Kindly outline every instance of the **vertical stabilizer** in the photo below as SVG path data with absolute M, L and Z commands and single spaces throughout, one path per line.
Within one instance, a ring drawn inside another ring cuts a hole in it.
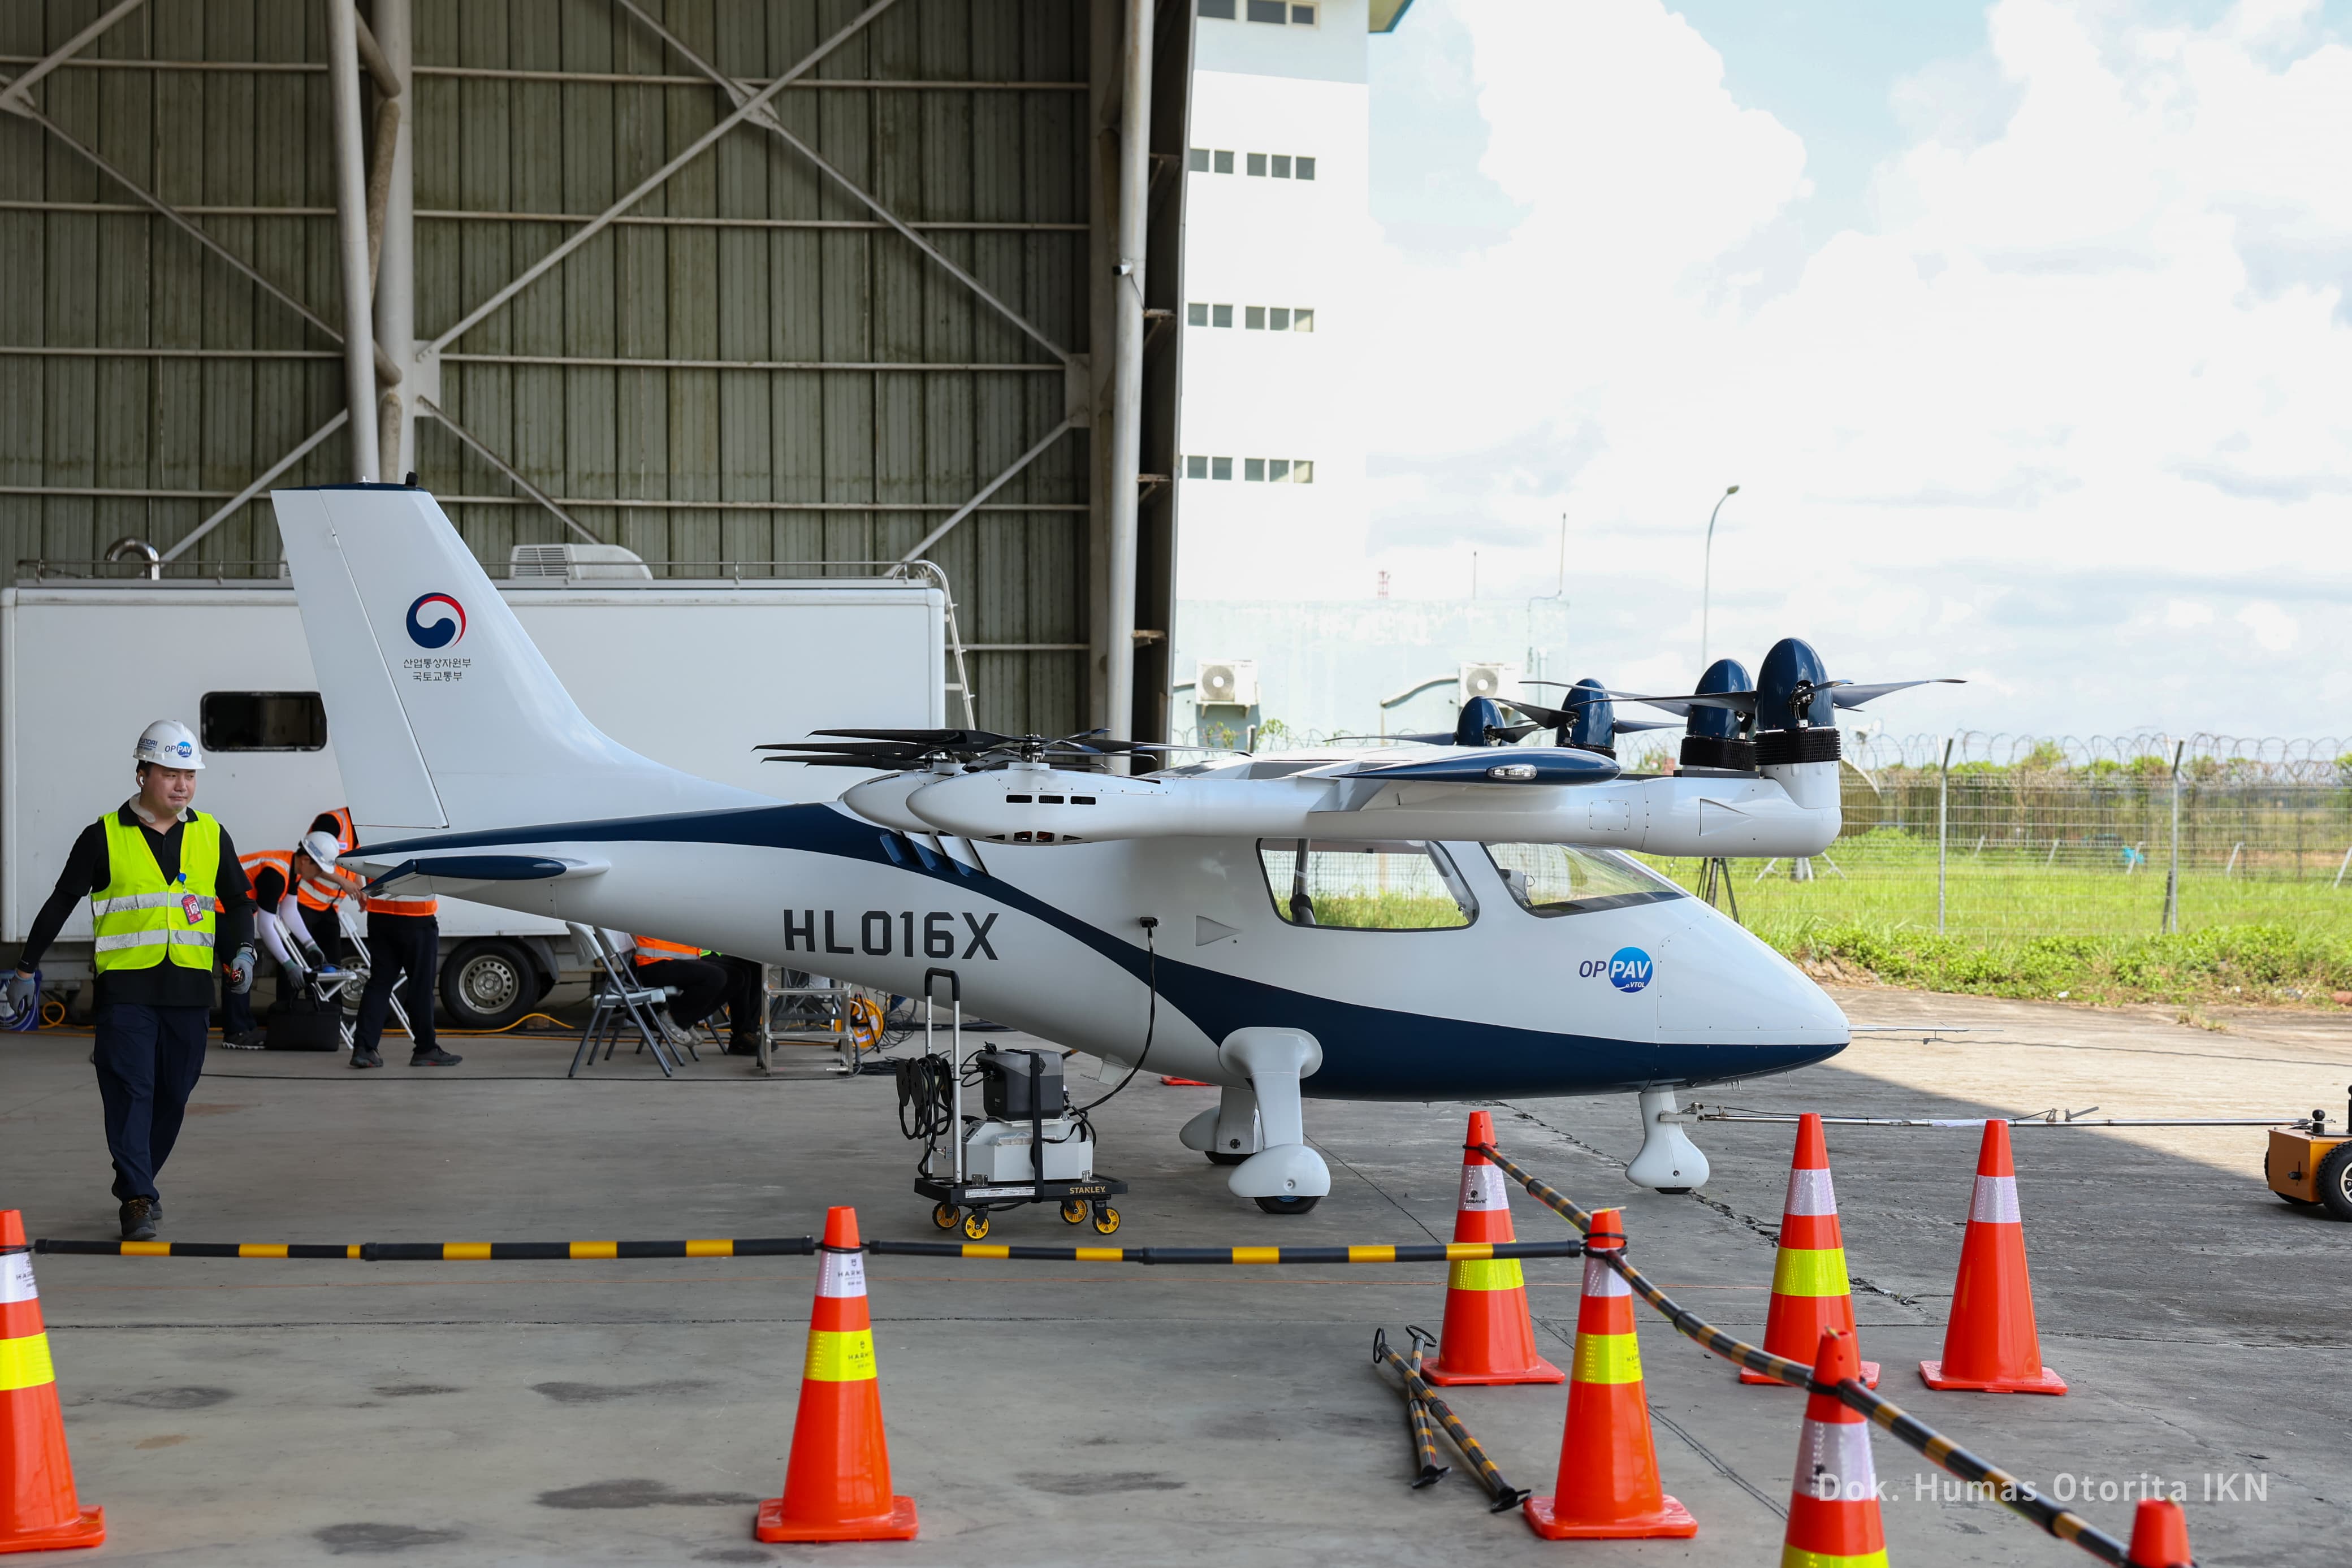
M 355 485 L 274 491 L 272 498 L 354 819 L 362 826 L 467 830 L 772 803 L 766 798 L 664 767 L 618 744 L 587 721 L 429 493 L 404 486 Z

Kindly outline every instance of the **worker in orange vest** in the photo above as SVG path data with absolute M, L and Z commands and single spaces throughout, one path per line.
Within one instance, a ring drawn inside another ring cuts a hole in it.
M 455 1066 L 463 1059 L 438 1047 L 435 1031 L 435 984 L 438 956 L 437 898 L 433 895 L 380 892 L 363 894 L 370 967 L 354 1028 L 352 1068 L 380 1068 L 383 1064 L 379 1046 L 395 988 L 400 990 L 414 1037 L 410 1066 Z M 341 853 L 351 853 L 361 846 L 348 807 L 320 813 L 311 830 L 335 834 Z
M 645 984 L 677 988 L 679 994 L 667 1004 L 672 1024 L 688 1031 L 727 1005 L 730 1026 L 727 1054 L 755 1055 L 758 1044 L 758 1023 L 763 977 L 761 964 L 642 935 L 633 936 L 638 979 Z

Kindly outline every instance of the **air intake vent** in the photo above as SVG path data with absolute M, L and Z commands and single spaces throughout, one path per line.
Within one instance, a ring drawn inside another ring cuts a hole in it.
M 510 554 L 509 580 L 521 582 L 613 580 L 649 580 L 654 574 L 639 556 L 625 548 L 613 545 L 561 543 L 514 546 Z
M 1799 729 L 1762 731 L 1755 741 L 1757 767 L 1820 762 L 1836 762 L 1842 758 L 1841 731 L 1834 727 L 1825 726 Z

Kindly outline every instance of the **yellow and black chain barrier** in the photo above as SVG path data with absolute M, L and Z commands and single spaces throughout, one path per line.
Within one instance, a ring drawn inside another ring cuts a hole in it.
M 814 1237 L 634 1241 L 373 1242 L 341 1244 L 100 1241 L 43 1239 L 33 1243 L 33 1251 L 56 1255 L 431 1262 L 743 1258 L 810 1255 L 818 1249 Z M 866 1253 L 969 1260 L 1235 1266 L 1392 1264 L 1574 1258 L 1585 1250 L 1580 1240 L 1494 1243 L 1391 1244 L 1307 1247 L 1049 1247 L 875 1239 L 863 1244 Z
M 1625 1259 L 1622 1239 L 1614 1247 L 1591 1251 L 1685 1336 L 1730 1362 L 1793 1386 L 1839 1399 L 1948 1473 L 1969 1482 L 1985 1484 L 1992 1499 L 2055 1538 L 2071 1542 L 2104 1563 L 2129 1568 L 2128 1547 L 2074 1513 L 2045 1500 L 2027 1483 L 1969 1452 L 1853 1379 L 1832 1385 L 1814 1383 L 1810 1365 L 1766 1352 L 1713 1326 L 1666 1295 Z M 1536 1199 L 1585 1232 L 1591 1231 L 1593 1216 L 1521 1168 L 1490 1145 L 1471 1145 L 1519 1184 Z
M 1409 1400 L 1419 1405 L 1442 1426 L 1475 1472 L 1481 1483 L 1493 1499 L 1489 1511 L 1499 1513 L 1511 1510 L 1531 1495 L 1530 1490 L 1513 1487 L 1446 1403 L 1433 1392 L 1430 1385 L 1389 1345 L 1385 1329 L 1377 1330 L 1373 1348 L 1374 1364 L 1385 1364 L 1397 1372 L 1402 1382 Z M 1433 1442 L 1424 1458 L 1424 1464 L 1434 1460 Z
M 1425 1404 L 1412 1395 L 1408 1385 L 1406 1402 L 1407 1428 L 1413 1448 L 1416 1475 L 1410 1484 L 1414 1490 L 1425 1488 L 1450 1473 L 1451 1466 L 1439 1463 L 1435 1428 Z M 1423 1372 L 1424 1349 L 1437 1344 L 1436 1337 L 1418 1326 L 1407 1325 L 1411 1351 L 1407 1369 L 1417 1378 Z

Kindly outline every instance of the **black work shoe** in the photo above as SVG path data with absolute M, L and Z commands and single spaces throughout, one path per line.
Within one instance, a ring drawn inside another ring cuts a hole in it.
M 758 1054 L 759 1047 L 756 1040 L 730 1040 L 725 1049 L 725 1054 L 735 1056 L 754 1056 Z
M 418 1050 L 413 1052 L 410 1061 L 411 1067 L 426 1066 L 453 1066 L 460 1063 L 463 1058 L 435 1046 Z
M 150 1241 L 155 1239 L 158 1232 L 157 1207 L 153 1200 L 144 1197 L 133 1197 L 121 1206 L 120 1214 L 121 1237 L 125 1241 Z
M 379 1053 L 373 1049 L 354 1047 L 349 1065 L 355 1069 L 381 1068 L 383 1062 Z

